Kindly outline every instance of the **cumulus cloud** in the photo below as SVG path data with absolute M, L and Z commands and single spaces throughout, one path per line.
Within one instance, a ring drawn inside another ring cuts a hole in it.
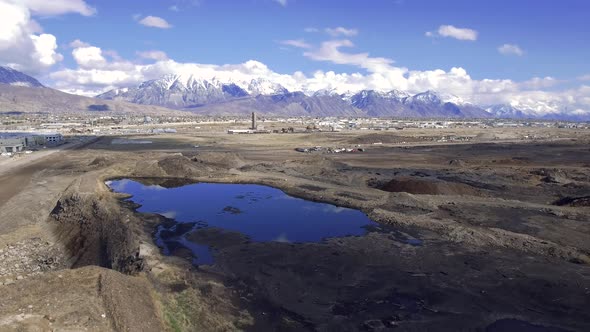
M 103 56 L 100 48 L 93 46 L 83 46 L 73 49 L 72 55 L 77 64 L 82 68 L 98 68 L 102 67 L 106 64 L 106 60 Z
M 306 42 L 305 41 L 304 39 L 297 39 L 295 40 L 284 40 L 279 42 L 280 44 L 294 47 L 298 48 L 302 48 L 307 49 L 311 48 L 312 46 Z
M 342 27 L 336 27 L 334 28 L 326 28 L 324 31 L 328 34 L 334 37 L 342 36 L 349 37 L 355 36 L 359 33 L 357 29 L 350 29 Z
M 50 34 L 40 33 L 42 29 L 31 17 L 31 12 L 22 2 L 0 1 L 0 63 L 32 74 L 37 73 L 61 61 L 64 57 L 57 52 L 57 45 L 55 36 Z
M 498 52 L 504 55 L 515 55 L 520 56 L 524 55 L 524 52 L 518 45 L 514 44 L 504 44 L 498 47 Z
M 317 61 L 327 61 L 339 64 L 353 65 L 375 72 L 386 71 L 392 69 L 391 65 L 394 61 L 388 58 L 376 57 L 370 57 L 368 53 L 349 53 L 341 52 L 339 48 L 348 47 L 353 47 L 354 45 L 352 41 L 345 39 L 341 40 L 331 40 L 322 43 L 320 48 L 316 50 L 305 52 L 304 56 Z
M 136 53 L 141 57 L 155 60 L 151 64 L 137 63 L 116 57 L 106 57 L 106 52 L 95 46 L 82 43 L 72 53 L 78 65 L 76 69 L 63 69 L 49 74 L 55 86 L 61 90 L 89 95 L 95 95 L 113 88 L 135 86 L 145 81 L 172 74 L 184 77 L 191 75 L 205 79 L 217 79 L 222 81 L 243 82 L 261 78 L 280 84 L 291 91 L 302 91 L 309 93 L 324 89 L 340 93 L 355 92 L 364 89 L 387 91 L 394 89 L 403 90 L 413 94 L 432 89 L 446 95 L 455 95 L 469 102 L 482 105 L 505 103 L 538 114 L 544 114 L 590 110 L 590 87 L 586 86 L 559 91 L 554 88 L 563 82 L 553 77 L 537 77 L 521 82 L 505 79 L 485 79 L 479 80 L 472 78 L 464 68 L 454 67 L 447 70 L 438 69 L 421 71 L 396 66 L 393 59 L 372 56 L 367 53 L 347 50 L 355 46 L 350 40 L 332 40 L 323 42 L 318 48 L 311 45 L 304 54 L 309 59 L 347 65 L 358 68 L 358 72 L 346 73 L 318 70 L 309 76 L 299 71 L 289 74 L 277 73 L 261 62 L 252 60 L 237 64 L 220 65 L 178 62 L 155 51 L 146 51 Z
M 124 59 L 108 59 L 104 57 L 105 52 L 95 46 L 75 48 L 72 53 L 78 65 L 74 70 L 70 68 L 59 70 L 49 74 L 49 78 L 53 81 L 56 88 L 68 92 L 74 92 L 85 95 L 95 95 L 116 87 L 123 87 L 136 85 L 146 80 L 155 79 L 171 74 L 180 75 L 193 75 L 206 79 L 237 80 L 248 81 L 254 78 L 263 77 L 283 85 L 287 88 L 294 91 L 298 89 L 302 83 L 298 81 L 304 74 L 283 75 L 273 72 L 265 65 L 257 61 L 247 61 L 241 64 L 229 65 L 215 65 L 191 63 L 181 63 L 162 57 L 165 53 L 158 51 L 137 52 L 146 57 L 150 57 L 157 62 L 149 64 L 134 63 Z
M 151 16 L 147 16 L 137 22 L 145 26 L 164 29 L 168 29 L 172 27 L 166 20 L 160 17 L 149 15 Z
M 577 77 L 578 80 L 583 81 L 590 81 L 590 74 L 585 74 L 587 75 L 584 75 Z
M 467 28 L 459 28 L 452 25 L 441 25 L 436 32 L 429 31 L 425 33 L 425 36 L 430 37 L 445 37 L 452 38 L 460 40 L 472 41 L 476 41 L 478 37 L 478 32 L 475 30 Z
M 74 40 L 67 45 L 71 48 L 87 47 L 91 45 L 90 44 L 82 41 L 78 39 Z
M 560 83 L 562 83 L 562 81 L 561 81 L 549 76 L 541 78 L 539 77 L 535 77 L 521 83 L 520 84 L 521 88 L 532 89 L 542 89 L 552 87 Z
M 158 50 L 150 50 L 146 51 L 139 51 L 135 53 L 140 57 L 145 59 L 156 60 L 167 60 L 168 58 L 167 54 L 165 52 Z
M 35 51 L 33 55 L 34 59 L 38 60 L 41 65 L 45 67 L 49 67 L 63 60 L 63 56 L 55 51 L 57 48 L 56 36 L 49 34 L 42 34 L 40 35 L 32 35 L 31 38 L 32 39 Z
M 12 0 L 15 2 L 20 2 L 31 11 L 34 15 L 49 16 L 66 14 L 71 13 L 77 13 L 86 16 L 90 16 L 96 14 L 96 9 L 88 5 L 85 1 L 81 0 Z

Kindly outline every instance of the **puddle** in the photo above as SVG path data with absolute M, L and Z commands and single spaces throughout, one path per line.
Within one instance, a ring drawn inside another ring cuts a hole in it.
M 113 191 L 133 195 L 128 199 L 140 205 L 138 212 L 156 213 L 172 220 L 158 226 L 155 240 L 166 255 L 187 256 L 187 250 L 191 252 L 193 261 L 197 265 L 213 263 L 215 236 L 222 232 L 227 243 L 227 234 L 232 233 L 230 244 L 250 241 L 259 242 L 268 242 L 272 241 L 291 243 L 319 242 L 327 238 L 363 235 L 370 231 L 384 232 L 385 228 L 369 219 L 365 214 L 357 210 L 304 200 L 290 196 L 279 190 L 268 186 L 244 184 L 199 183 L 170 188 L 155 184 L 147 185 L 133 180 L 124 179 L 106 182 Z M 422 245 L 422 241 L 415 239 L 402 239 L 401 241 L 414 246 Z M 213 229 L 218 233 L 212 234 Z

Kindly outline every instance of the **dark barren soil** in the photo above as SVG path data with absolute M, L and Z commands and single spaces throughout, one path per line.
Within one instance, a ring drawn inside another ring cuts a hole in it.
M 0 330 L 80 330 L 263 331 L 590 331 L 590 208 L 587 203 L 590 192 L 590 151 L 588 133 L 562 130 L 558 140 L 526 142 L 496 140 L 463 144 L 423 143 L 424 132 L 400 137 L 395 133 L 337 133 L 234 136 L 214 133 L 186 133 L 150 137 L 152 144 L 113 145 L 108 137 L 82 149 L 65 151 L 38 161 L 35 167 L 11 170 L 0 177 L 0 185 L 13 183 L 9 174 L 17 174 L 21 185 L 2 198 L 0 213 L 0 249 L 29 258 L 25 267 L 14 268 L 0 260 L 0 312 Z M 156 225 L 174 222 L 157 215 L 136 213 L 122 195 L 109 192 L 103 180 L 125 177 L 141 178 L 143 182 L 165 186 L 179 186 L 192 181 L 265 184 L 281 189 L 293 196 L 359 209 L 381 225 L 363 236 L 328 239 L 318 243 L 256 243 L 240 234 L 217 229 L 183 230 L 187 239 L 213 246 L 215 262 L 212 266 L 192 266 L 190 251 L 179 246 L 172 256 L 162 256 L 152 237 Z M 298 146 L 358 145 L 368 144 L 364 153 L 337 154 L 299 153 L 292 150 Z

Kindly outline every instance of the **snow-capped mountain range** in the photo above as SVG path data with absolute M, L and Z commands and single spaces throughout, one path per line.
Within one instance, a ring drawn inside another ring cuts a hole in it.
M 325 116 L 334 115 L 345 116 L 349 115 L 360 116 L 391 117 L 492 117 L 496 115 L 469 103 L 456 96 L 427 91 L 413 95 L 399 90 L 386 91 L 364 90 L 354 92 L 340 93 L 334 90 L 306 90 L 305 92 L 289 91 L 281 85 L 264 78 L 254 79 L 247 81 L 233 80 L 205 79 L 189 75 L 167 75 L 159 79 L 147 81 L 138 86 L 112 90 L 96 96 L 102 99 L 127 101 L 140 104 L 163 106 L 178 109 L 185 109 L 204 114 L 242 114 L 253 111 L 270 114 L 293 116 L 298 115 Z
M 517 104 L 487 105 L 475 105 L 456 96 L 432 91 L 427 91 L 415 94 L 397 90 L 385 91 L 367 90 L 342 92 L 333 89 L 290 91 L 283 86 L 266 78 L 255 78 L 247 80 L 221 79 L 214 78 L 206 79 L 190 75 L 167 75 L 160 78 L 144 82 L 137 86 L 114 89 L 101 94 L 97 98 L 108 100 L 126 101 L 137 104 L 159 106 L 202 114 L 237 115 L 244 114 L 254 111 L 264 114 L 283 116 L 361 116 L 384 117 L 479 118 L 493 117 L 504 118 L 535 118 L 590 121 L 590 116 L 586 114 L 563 112 L 568 106 L 550 104 L 537 106 L 553 110 L 550 114 L 542 112 L 534 106 Z M 0 84 L 36 89 L 41 88 L 47 89 L 36 79 L 13 69 L 0 66 Z

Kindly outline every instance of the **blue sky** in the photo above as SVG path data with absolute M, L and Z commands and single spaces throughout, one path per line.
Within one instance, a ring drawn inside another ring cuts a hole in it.
M 63 42 L 79 39 L 106 49 L 113 49 L 126 58 L 134 57 L 137 50 L 161 49 L 176 61 L 220 64 L 239 63 L 252 59 L 261 61 L 277 72 L 327 70 L 350 71 L 355 68 L 311 61 L 302 56 L 301 50 L 282 48 L 276 41 L 288 39 L 304 39 L 312 43 L 319 43 L 328 36 L 321 33 L 305 33 L 304 28 L 344 27 L 358 30 L 358 35 L 353 38 L 357 51 L 393 59 L 397 65 L 419 70 L 440 68 L 445 70 L 459 66 L 465 68 L 473 78 L 507 78 L 517 80 L 548 76 L 568 79 L 590 72 L 590 22 L 590 2 L 581 0 L 557 1 L 544 0 L 500 1 L 379 0 L 367 1 L 330 1 L 290 0 L 285 7 L 272 0 L 248 0 L 156 1 L 105 0 L 87 2 L 98 10 L 94 17 L 86 17 L 72 14 L 58 18 L 52 17 L 39 19 L 44 30 L 57 36 Z M 478 39 L 472 43 L 449 38 L 428 38 L 424 34 L 446 24 L 478 30 Z M 174 26 L 169 29 L 148 28 L 136 23 L 131 17 L 136 14 L 160 16 Z M 506 43 L 518 45 L 525 53 L 521 56 L 506 56 L 499 53 L 496 48 Z M 65 66 L 74 64 L 71 57 L 66 57 Z M 169 10 L 176 4 L 178 11 Z
M 482 103 L 510 103 L 544 111 L 556 111 L 567 102 L 573 110 L 590 112 L 590 19 L 590 0 L 504 0 L 486 1 L 464 0 L 344 0 L 164 0 L 158 1 L 116 0 L 0 0 L 0 29 L 14 33 L 0 38 L 0 62 L 35 75 L 47 84 L 65 91 L 90 95 L 113 88 L 137 84 L 167 73 L 180 74 L 186 72 L 224 76 L 237 71 L 248 77 L 263 76 L 293 89 L 331 89 L 340 92 L 364 88 L 386 90 L 395 88 L 411 92 L 432 89 Z

